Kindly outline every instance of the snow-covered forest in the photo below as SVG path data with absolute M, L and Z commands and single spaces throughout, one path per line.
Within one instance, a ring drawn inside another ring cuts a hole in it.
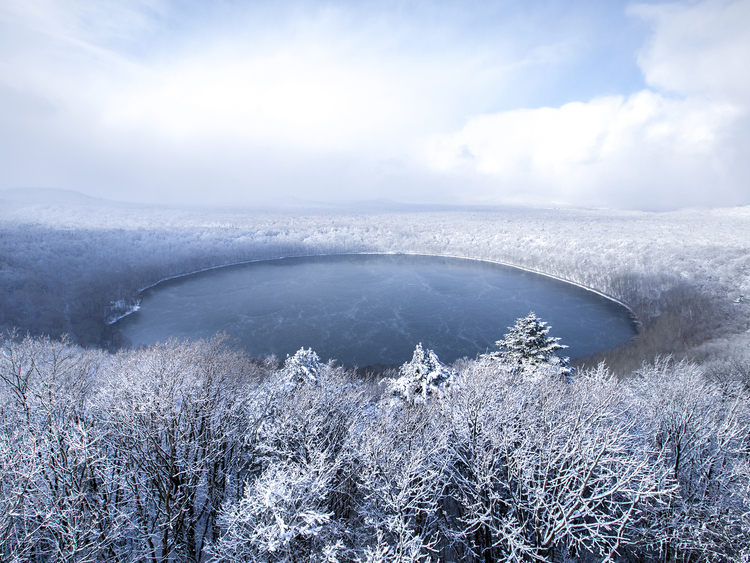
M 7 330 L 0 347 L 0 559 L 10 561 L 601 561 L 750 561 L 750 365 L 747 298 L 750 291 L 750 209 L 740 208 L 663 213 L 528 209 L 322 209 L 294 212 L 151 208 L 94 200 L 59 192 L 41 192 L 36 200 L 8 190 L 0 193 L 0 324 Z M 628 304 L 642 327 L 634 342 L 585 361 L 589 367 L 571 370 L 542 321 L 528 316 L 498 338 L 498 350 L 448 366 L 415 342 L 414 358 L 379 383 L 323 361 L 309 348 L 279 364 L 274 358 L 252 359 L 231 346 L 231 335 L 190 343 L 176 341 L 132 351 L 108 322 L 136 304 L 141 289 L 169 277 L 230 263 L 300 255 L 361 252 L 436 254 L 497 261 L 535 270 L 595 289 Z
M 363 382 L 344 369 L 323 364 L 312 350 L 303 349 L 280 365 L 250 361 L 221 338 L 191 343 L 170 342 L 146 349 L 109 354 L 47 339 L 3 340 L 0 353 L 0 557 L 5 561 L 319 561 L 396 562 L 439 561 L 747 561 L 750 554 L 750 469 L 747 446 L 750 418 L 747 373 L 710 379 L 694 364 L 659 359 L 620 381 L 603 367 L 571 374 L 539 320 L 523 319 L 498 343 L 501 349 L 448 368 L 431 351 L 416 347 L 414 358 L 380 385 Z

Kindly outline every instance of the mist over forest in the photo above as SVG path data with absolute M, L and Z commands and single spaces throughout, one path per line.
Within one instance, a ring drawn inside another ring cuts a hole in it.
M 0 552 L 6 561 L 697 561 L 736 561 L 750 558 L 750 352 L 750 208 L 741 207 L 656 213 L 586 209 L 413 207 L 380 202 L 350 206 L 279 210 L 172 207 L 116 203 L 62 190 L 4 190 L 0 194 L 0 325 L 5 332 L 0 345 Z M 569 365 L 544 319 L 525 318 L 498 336 L 497 349 L 446 365 L 416 342 L 413 358 L 395 370 L 372 374 L 333 364 L 306 348 L 284 360 L 252 357 L 232 343 L 232 334 L 191 342 L 172 341 L 134 350 L 112 322 L 139 305 L 139 292 L 165 279 L 228 264 L 285 257 L 350 253 L 397 253 L 463 257 L 514 265 L 588 287 L 627 305 L 640 329 L 633 341 Z

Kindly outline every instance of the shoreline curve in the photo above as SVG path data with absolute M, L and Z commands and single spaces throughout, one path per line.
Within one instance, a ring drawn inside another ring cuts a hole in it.
M 637 335 L 642 331 L 642 324 L 630 306 L 626 303 L 610 295 L 589 286 L 548 273 L 502 261 L 446 254 L 435 254 L 416 252 L 363 252 L 357 253 L 346 252 L 340 253 L 307 254 L 269 258 L 245 260 L 208 267 L 167 277 L 145 286 L 138 290 L 139 295 L 144 291 L 167 281 L 221 268 L 261 262 L 267 262 L 295 258 L 306 258 L 324 256 L 364 256 L 368 255 L 379 256 L 397 255 L 412 256 L 425 256 L 460 259 L 499 265 L 508 267 L 540 275 L 584 289 L 607 299 L 625 308 L 629 313 L 636 327 Z M 136 311 L 141 307 L 137 307 L 113 320 L 110 325 L 114 324 L 123 318 Z

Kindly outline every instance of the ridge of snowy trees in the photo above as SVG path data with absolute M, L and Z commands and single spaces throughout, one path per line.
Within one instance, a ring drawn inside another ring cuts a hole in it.
M 357 380 L 351 371 L 322 363 L 312 350 L 303 349 L 283 363 L 250 361 L 222 335 L 208 341 L 176 342 L 110 354 L 44 338 L 13 338 L 8 335 L 0 341 L 0 559 L 4 561 L 66 562 L 335 561 L 345 562 L 490 561 L 747 561 L 750 556 L 750 388 L 740 372 L 715 366 L 709 374 L 694 364 L 664 358 L 642 366 L 631 378 L 617 379 L 603 366 L 570 375 L 554 353 L 523 368 L 539 376 L 518 377 L 518 365 L 497 354 L 447 367 L 420 345 L 400 373 L 421 400 L 395 400 L 390 389 Z M 546 335 L 541 347 L 548 349 L 555 339 Z M 443 384 L 428 385 L 438 373 Z

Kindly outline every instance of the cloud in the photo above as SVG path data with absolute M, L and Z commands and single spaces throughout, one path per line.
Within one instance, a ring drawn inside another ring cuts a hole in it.
M 147 131 L 172 140 L 217 136 L 269 146 L 287 146 L 315 151 L 338 151 L 369 146 L 398 130 L 408 129 L 425 116 L 411 111 L 418 88 L 413 81 L 400 80 L 392 75 L 398 73 L 375 65 L 358 65 L 319 45 L 291 45 L 273 53 L 240 57 L 222 54 L 183 61 L 165 67 L 143 69 L 124 91 L 111 93 L 102 106 L 102 118 L 107 127 Z
M 196 21 L 187 22 L 188 31 L 173 31 L 157 24 L 159 20 L 197 19 L 201 14 L 174 13 L 174 4 L 143 2 L 133 4 L 109 1 L 100 5 L 69 0 L 56 4 L 48 1 L 8 2 L 0 17 L 9 38 L 3 49 L 5 89 L 56 108 L 55 116 L 42 125 L 51 133 L 71 136 L 69 144 L 90 145 L 92 153 L 139 138 L 139 144 L 192 154 L 199 160 L 220 144 L 226 153 L 304 152 L 335 159 L 343 157 L 371 161 L 403 157 L 425 131 L 434 132 L 457 123 L 456 116 L 465 112 L 467 99 L 479 97 L 506 81 L 501 68 L 513 62 L 496 56 L 490 62 L 465 45 L 443 46 L 435 52 L 429 46 L 440 44 L 440 29 L 425 30 L 420 22 L 379 14 L 365 14 L 330 5 L 288 6 L 287 10 L 264 7 L 232 8 L 230 21 L 209 22 L 205 29 L 196 29 Z M 0 118 L 17 121 L 18 117 L 0 106 Z M 233 164 L 224 159 L 215 163 L 217 170 Z
M 654 87 L 626 96 L 597 97 L 589 101 L 534 109 L 523 109 L 472 116 L 461 130 L 431 138 L 424 158 L 434 170 L 465 176 L 469 182 L 482 180 L 486 199 L 544 203 L 662 208 L 695 205 L 722 205 L 750 202 L 746 181 L 750 180 L 750 167 L 737 156 L 749 143 L 747 101 L 750 59 L 750 1 L 636 6 L 629 11 L 654 24 L 653 36 L 641 52 L 638 60 L 648 83 Z
M 66 0 L 58 4 L 44 0 L 25 2 L 10 0 L 0 16 L 14 37 L 3 50 L 6 71 L 1 80 L 16 90 L 44 98 L 88 125 L 115 134 L 137 131 L 166 143 L 211 137 L 266 146 L 288 146 L 319 151 L 382 147 L 455 121 L 455 115 L 466 111 L 466 99 L 487 96 L 483 92 L 508 82 L 502 68 L 513 69 L 514 59 L 482 55 L 466 44 L 443 45 L 439 36 L 451 33 L 396 16 L 362 13 L 333 5 L 291 5 L 274 11 L 267 7 L 232 7 L 231 18 L 238 22 L 209 22 L 205 29 L 195 29 L 195 21 L 179 33 L 157 23 L 161 20 L 198 18 L 201 14 L 185 15 L 170 4 L 144 1 L 131 4 L 109 0 L 101 4 Z
M 626 9 L 620 4 L 492 2 L 466 8 L 443 1 L 353 4 L 304 0 L 242 3 L 101 0 L 5 0 L 0 11 L 0 187 L 44 185 L 71 188 L 106 197 L 160 201 L 254 201 L 267 195 L 323 199 L 388 197 L 405 201 L 547 203 L 641 207 L 678 207 L 683 205 L 750 203 L 748 166 L 741 157 L 750 147 L 748 131 L 748 1 L 632 5 L 629 20 L 650 26 L 651 34 L 635 57 L 642 38 L 623 22 Z M 628 28 L 629 35 L 619 43 L 617 30 Z
M 750 66 L 750 4 L 747 0 L 735 1 L 710 0 L 694 4 L 638 5 L 632 6 L 629 11 L 632 15 L 641 17 L 653 26 L 654 34 L 639 54 L 638 61 L 648 83 L 655 88 L 684 95 L 701 95 L 745 103 L 750 93 L 750 74 L 747 70 Z
M 433 138 L 425 155 L 431 167 L 442 172 L 477 173 L 497 180 L 499 190 L 486 196 L 509 195 L 514 200 L 535 203 L 642 206 L 653 207 L 705 204 L 718 195 L 714 181 L 717 177 L 727 181 L 725 165 L 717 158 L 725 148 L 727 133 L 744 111 L 737 106 L 726 102 L 714 102 L 697 99 L 674 100 L 645 89 L 626 98 L 620 96 L 597 98 L 586 103 L 574 102 L 555 108 L 524 109 L 474 117 L 458 132 Z M 706 187 L 705 198 L 683 197 L 702 186 Z

